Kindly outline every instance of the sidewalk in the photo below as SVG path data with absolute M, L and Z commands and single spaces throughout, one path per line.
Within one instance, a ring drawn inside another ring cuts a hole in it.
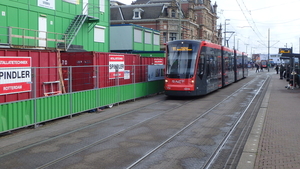
M 269 85 L 256 119 L 251 132 L 249 136 L 239 163 L 238 169 L 278 169 L 300 168 L 300 88 L 295 88 L 294 90 L 284 88 L 289 83 L 285 80 L 280 80 L 278 74 L 271 74 L 270 84 Z

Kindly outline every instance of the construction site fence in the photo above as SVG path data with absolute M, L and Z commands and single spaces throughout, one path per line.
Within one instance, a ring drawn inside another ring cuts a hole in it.
M 53 67 L 38 67 L 27 69 L 0 68 L 0 93 L 0 133 L 4 133 L 10 131 L 31 126 L 35 127 L 41 123 L 68 116 L 71 117 L 75 114 L 96 110 L 101 107 L 105 107 L 109 105 L 117 105 L 123 102 L 162 92 L 164 91 L 164 82 L 163 78 L 164 74 L 163 65 L 127 65 L 123 67 L 114 67 L 109 64 L 104 66 L 75 66 Z M 20 82 L 16 79 L 23 77 L 29 81 Z M 23 73 L 29 70 L 30 76 L 28 79 L 28 73 Z

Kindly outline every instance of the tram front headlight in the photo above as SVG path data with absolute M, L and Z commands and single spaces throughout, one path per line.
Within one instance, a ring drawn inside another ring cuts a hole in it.
M 194 80 L 191 80 L 191 84 L 194 84 Z
M 166 78 L 165 83 L 168 83 L 168 80 Z

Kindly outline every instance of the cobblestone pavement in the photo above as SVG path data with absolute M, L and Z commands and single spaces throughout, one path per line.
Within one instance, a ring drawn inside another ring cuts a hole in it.
M 259 74 L 265 73 L 269 75 L 271 79 L 269 84 L 252 129 L 245 146 L 239 163 L 237 169 L 288 169 L 293 168 L 300 169 L 300 88 L 291 89 L 287 89 L 288 82 L 284 79 L 280 81 L 279 76 L 272 71 L 268 72 L 260 72 Z
M 280 80 L 278 74 L 273 74 L 269 85 L 270 89 L 270 95 L 261 137 L 260 140 L 257 157 L 255 163 L 255 169 L 262 169 L 268 168 L 277 169 L 300 168 L 300 88 L 295 88 L 294 90 L 285 88 L 288 83 L 286 80 Z

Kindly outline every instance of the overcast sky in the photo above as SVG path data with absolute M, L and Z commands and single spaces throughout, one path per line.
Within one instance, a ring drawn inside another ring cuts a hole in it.
M 223 0 L 212 0 L 212 5 L 216 2 L 218 6 L 217 10 L 219 19 L 218 20 L 218 28 L 221 23 L 224 32 L 225 27 L 224 27 L 226 19 L 226 31 L 235 32 L 234 34 L 228 33 L 226 34 L 227 40 L 230 36 L 229 43 L 229 47 L 233 48 L 233 45 L 241 51 L 246 52 L 249 54 L 259 53 L 266 54 L 268 53 L 268 41 L 270 45 L 270 54 L 278 54 L 278 48 L 289 48 L 293 47 L 293 53 L 299 53 L 300 39 L 300 0 Z M 121 3 L 130 4 L 133 0 L 119 0 Z M 268 36 L 268 30 L 270 30 L 270 36 Z

